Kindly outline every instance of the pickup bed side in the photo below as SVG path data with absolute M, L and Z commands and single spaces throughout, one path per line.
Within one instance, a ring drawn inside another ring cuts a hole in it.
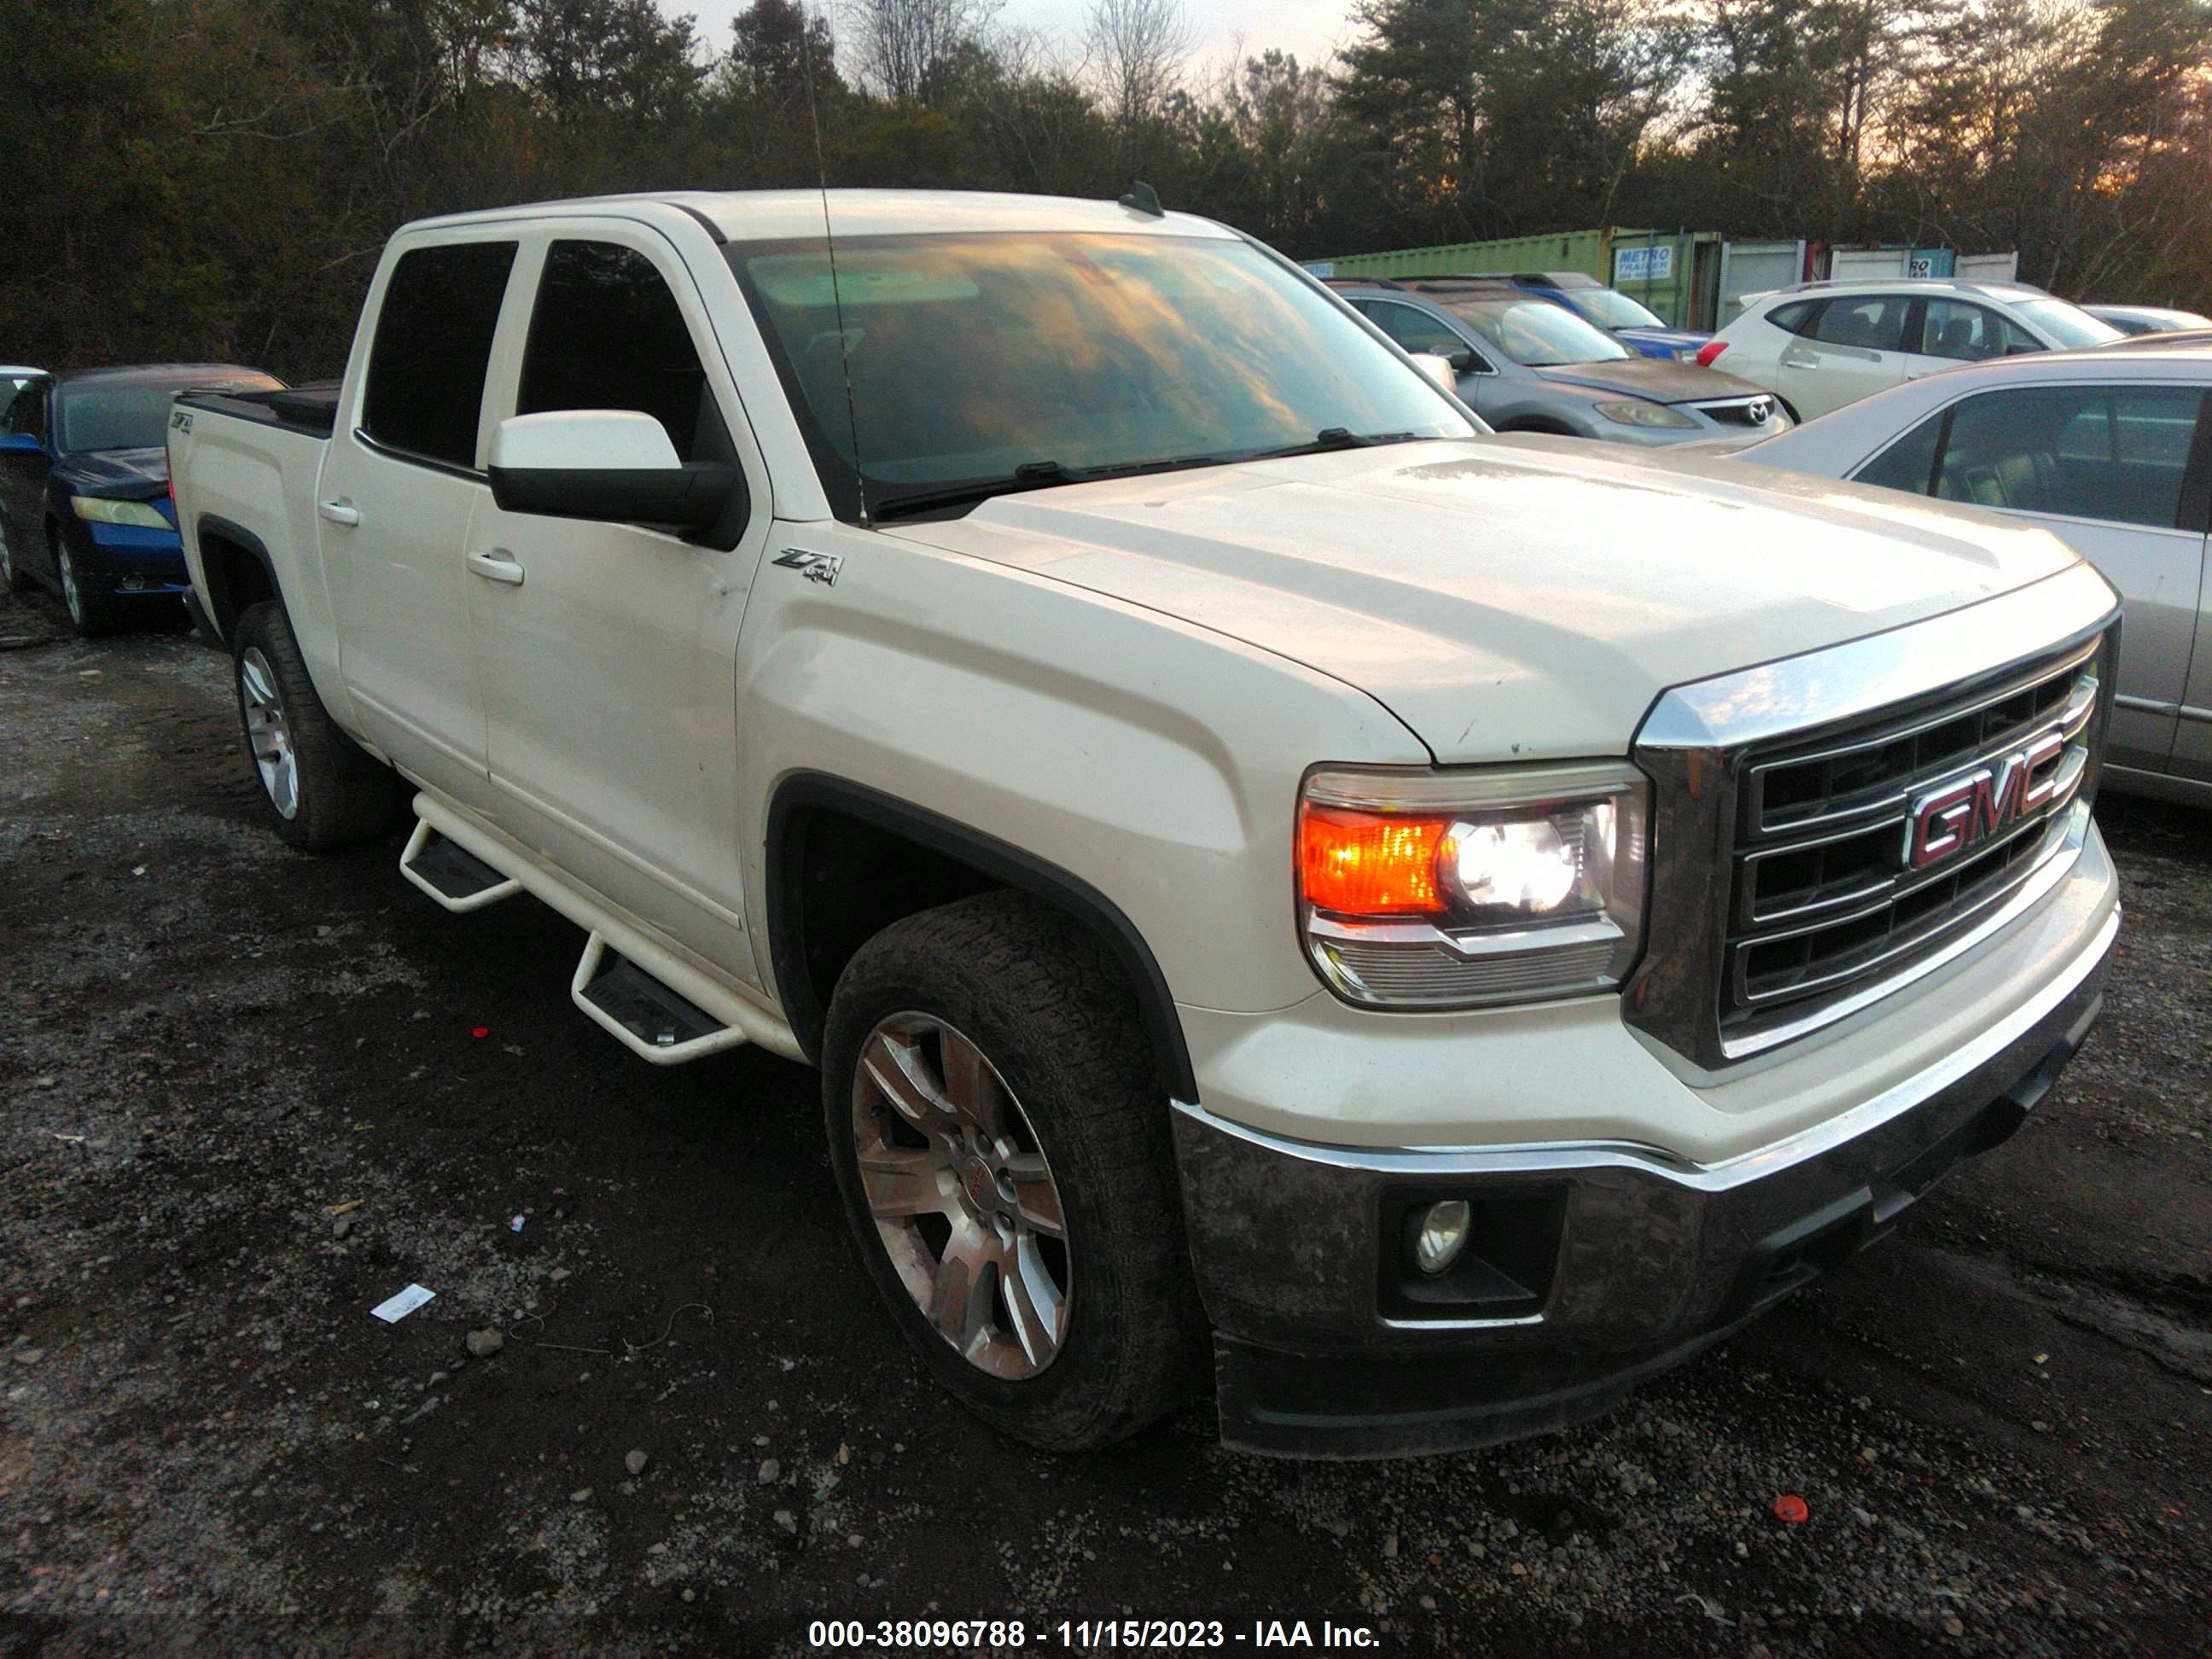
M 253 604 L 281 598 L 323 703 L 343 727 L 357 733 L 339 661 L 337 624 L 321 575 L 318 485 L 339 400 L 335 382 L 267 393 L 187 395 L 179 399 L 168 428 L 171 474 L 179 507 L 179 531 L 195 590 L 210 625 L 228 642 L 240 617 Z

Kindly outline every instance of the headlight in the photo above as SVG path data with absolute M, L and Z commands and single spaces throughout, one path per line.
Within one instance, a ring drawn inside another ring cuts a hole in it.
M 93 522 L 166 530 L 172 527 L 167 519 L 149 503 L 139 501 L 118 500 L 78 495 L 72 498 L 73 509 L 80 519 Z
M 1646 786 L 1641 775 L 1622 763 L 1458 771 L 1322 770 L 1309 775 L 1301 799 L 1298 833 L 1299 913 L 1308 952 L 1324 981 L 1346 1000 L 1369 1006 L 1414 1008 L 1459 1007 L 1589 994 L 1618 987 L 1640 952 L 1646 860 Z
M 1693 419 L 1662 404 L 1644 401 L 1601 402 L 1594 405 L 1596 411 L 1608 420 L 1621 424 L 1649 428 L 1693 428 L 1698 424 Z

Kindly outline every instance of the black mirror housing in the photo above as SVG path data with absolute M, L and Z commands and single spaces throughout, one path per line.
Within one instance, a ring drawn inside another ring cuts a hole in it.
M 495 502 L 507 512 L 598 521 L 673 525 L 689 530 L 708 529 L 719 521 L 733 491 L 742 487 L 742 475 L 734 465 L 711 463 L 689 463 L 676 468 L 514 468 L 494 465 L 487 470 Z

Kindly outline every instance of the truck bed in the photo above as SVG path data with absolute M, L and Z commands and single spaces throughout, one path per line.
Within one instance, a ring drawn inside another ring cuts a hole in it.
M 176 399 L 179 407 L 206 410 L 270 426 L 278 426 L 325 440 L 333 434 L 341 382 L 330 380 L 276 391 L 239 392 L 205 391 L 184 393 Z

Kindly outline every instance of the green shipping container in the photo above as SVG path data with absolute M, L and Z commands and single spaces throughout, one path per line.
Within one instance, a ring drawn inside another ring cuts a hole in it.
M 1694 303 L 1701 246 L 1718 244 L 1717 233 L 1666 233 L 1626 228 L 1611 228 L 1343 256 L 1306 263 L 1306 268 L 1324 276 L 1404 278 L 1455 275 L 1574 271 L 1587 274 L 1642 302 L 1672 325 L 1687 325 L 1708 307 Z

